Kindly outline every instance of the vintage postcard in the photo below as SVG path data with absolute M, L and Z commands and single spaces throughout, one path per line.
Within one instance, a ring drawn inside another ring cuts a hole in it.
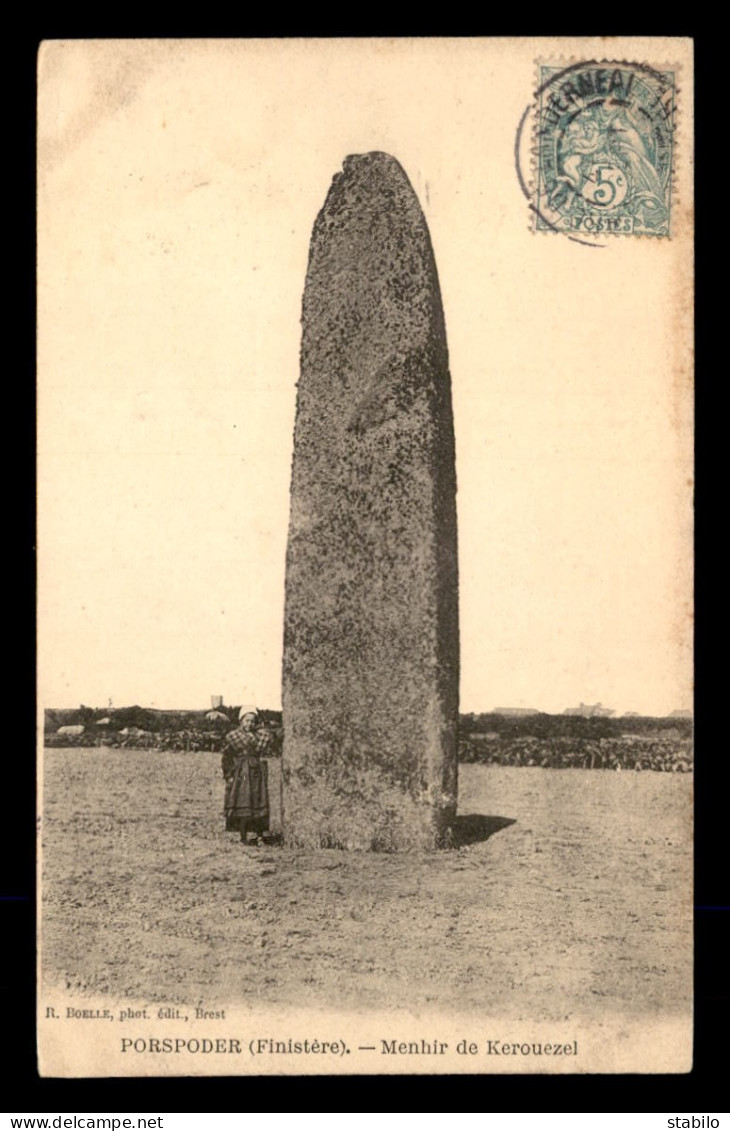
M 682 38 L 345 39 L 45 41 L 38 56 L 39 717 L 38 1058 L 43 1076 L 688 1072 L 692 1065 L 693 43 Z

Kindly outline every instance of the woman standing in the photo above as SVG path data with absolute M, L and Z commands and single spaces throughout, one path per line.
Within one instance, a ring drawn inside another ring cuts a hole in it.
M 239 718 L 239 728 L 227 735 L 222 748 L 222 770 L 226 785 L 224 806 L 227 831 L 240 831 L 241 842 L 258 844 L 269 829 L 269 806 L 267 765 L 261 758 L 267 744 L 266 736 L 258 729 L 259 719 L 256 711 L 242 708 Z

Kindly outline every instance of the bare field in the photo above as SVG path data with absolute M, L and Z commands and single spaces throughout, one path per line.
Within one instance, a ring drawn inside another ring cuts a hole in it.
M 473 1010 L 496 1016 L 550 1020 L 615 1012 L 627 1015 L 687 1015 L 691 1006 L 691 775 L 460 765 L 460 813 L 491 818 L 463 825 L 479 838 L 457 849 L 433 854 L 389 855 L 245 848 L 224 828 L 219 754 L 87 749 L 45 750 L 42 831 L 42 961 L 44 985 L 78 993 L 161 1002 L 317 1006 L 335 1008 Z M 278 799 L 279 763 L 270 763 L 272 803 Z

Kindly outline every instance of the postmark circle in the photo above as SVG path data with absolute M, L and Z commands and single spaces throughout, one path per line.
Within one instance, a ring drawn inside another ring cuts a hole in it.
M 595 235 L 633 235 L 670 236 L 670 227 L 675 101 L 675 72 L 634 63 L 585 61 L 566 67 L 544 64 L 540 65 L 540 84 L 519 125 L 515 151 L 520 181 L 533 213 L 535 230 L 559 232 L 595 247 Z M 531 110 L 533 117 L 535 161 L 530 189 L 520 164 L 521 139 Z

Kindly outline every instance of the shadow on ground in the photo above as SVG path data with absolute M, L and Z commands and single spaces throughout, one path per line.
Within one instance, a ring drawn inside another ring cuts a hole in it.
M 488 840 L 494 834 L 515 823 L 516 819 L 497 816 L 489 816 L 477 814 L 467 814 L 456 817 L 451 827 L 454 848 Z
M 489 816 L 477 814 L 468 814 L 455 817 L 454 822 L 450 825 L 448 840 L 443 846 L 449 848 L 458 848 L 488 840 L 491 836 L 505 828 L 516 823 L 516 819 L 498 816 Z M 282 832 L 272 832 L 267 835 L 265 843 L 259 839 L 258 847 L 282 847 L 284 843 Z M 256 840 L 247 846 L 256 846 Z

